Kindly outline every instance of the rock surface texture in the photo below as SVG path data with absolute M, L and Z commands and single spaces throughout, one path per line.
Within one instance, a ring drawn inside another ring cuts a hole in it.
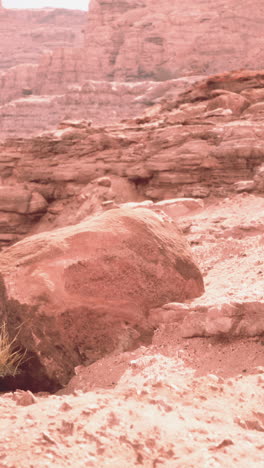
M 0 207 L 1 243 L 5 245 L 32 231 L 46 230 L 79 222 L 105 202 L 122 202 L 149 199 L 156 201 L 181 197 L 205 198 L 239 192 L 263 192 L 264 182 L 263 159 L 263 132 L 264 72 L 244 72 L 215 75 L 197 83 L 174 99 L 168 96 L 159 104 L 151 108 L 141 117 L 127 120 L 119 124 L 102 127 L 87 122 L 65 121 L 60 129 L 32 139 L 10 139 L 0 145 L 0 158 L 2 186 L 1 190 L 5 201 Z M 17 197 L 22 196 L 23 211 L 12 202 L 13 186 L 20 187 Z M 104 176 L 110 177 L 109 186 L 102 189 L 97 180 Z M 25 194 L 35 200 L 33 208 L 23 202 Z M 127 185 L 121 190 L 122 182 Z
M 0 72 L 15 66 L 30 63 L 37 64 L 44 51 L 48 52 L 63 47 L 82 47 L 87 13 L 77 10 L 55 9 L 50 8 L 42 9 L 4 9 L 0 4 L 0 41 L 1 45 L 0 54 Z
M 3 299 L 7 317 L 1 317 L 11 329 L 16 324 L 20 326 L 19 340 L 21 347 L 26 348 L 38 358 L 42 371 L 55 386 L 67 383 L 74 367 L 83 362 L 89 363 L 113 351 L 124 351 L 134 345 L 138 338 L 150 331 L 146 319 L 149 308 L 173 301 L 182 301 L 203 294 L 203 281 L 200 271 L 194 262 L 189 248 L 182 235 L 170 218 L 167 219 L 145 208 L 134 209 L 115 209 L 75 226 L 30 237 L 7 250 L 2 256 L 0 269 L 7 294 Z
M 25 392 L 7 393 L 0 398 L 1 411 L 0 428 L 5 437 L 0 439 L 1 463 L 3 467 L 13 466 L 27 468 L 30 462 L 36 466 L 58 466 L 69 467 L 73 465 L 80 468 L 85 465 L 92 467 L 126 466 L 130 468 L 137 466 L 149 467 L 154 465 L 169 468 L 176 466 L 195 468 L 228 466 L 243 468 L 250 466 L 261 468 L 263 460 L 263 367 L 258 367 L 251 375 L 240 375 L 224 379 L 214 374 L 198 377 L 175 356 L 165 356 L 155 347 L 149 350 L 142 348 L 138 352 L 123 354 L 122 359 L 115 357 L 104 370 L 106 376 L 113 365 L 120 365 L 121 376 L 115 376 L 118 382 L 115 389 L 98 388 L 83 394 L 79 392 L 66 396 L 49 396 L 37 395 L 33 401 L 31 395 Z M 101 382 L 99 366 L 97 372 L 93 374 L 94 381 Z
M 82 84 L 64 85 L 60 87 L 55 83 L 52 95 L 50 90 L 46 90 L 44 96 L 39 88 L 42 79 L 38 79 L 38 90 L 35 82 L 37 70 L 35 65 L 28 65 L 25 72 L 23 67 L 12 69 L 6 73 L 5 84 L 2 96 L 4 102 L 0 109 L 0 138 L 13 137 L 27 137 L 33 134 L 38 134 L 44 130 L 48 130 L 56 128 L 60 122 L 68 119 L 75 120 L 86 119 L 102 125 L 118 122 L 122 119 L 129 118 L 142 113 L 147 106 L 151 105 L 162 96 L 167 94 L 176 95 L 186 89 L 192 80 L 188 78 L 175 80 L 164 83 L 149 82 L 131 83 L 114 83 L 103 81 L 86 81 Z M 23 76 L 17 76 L 17 71 L 23 72 Z M 24 89 L 31 94 L 24 96 Z
M 116 82 L 166 82 L 188 76 L 202 76 L 234 69 L 260 69 L 264 67 L 262 23 L 263 7 L 261 0 L 243 0 L 239 4 L 234 0 L 224 0 L 220 2 L 192 0 L 186 4 L 181 1 L 136 0 L 114 1 L 91 0 L 87 20 L 84 27 L 84 13 L 48 9 L 41 12 L 29 11 L 18 11 L 1 9 L 0 20 L 4 26 L 0 31 L 12 40 L 2 40 L 2 59 L 0 58 L 0 69 L 5 70 L 0 77 L 0 138 L 16 134 L 22 136 L 38 133 L 41 129 L 50 129 L 66 118 L 91 119 L 98 123 L 106 123 L 106 114 L 112 121 L 137 115 L 141 109 L 138 100 L 151 87 L 151 83 L 142 91 L 139 86 L 130 89 L 128 85 L 118 86 Z M 21 39 L 21 16 L 28 28 Z M 40 121 L 35 115 L 41 115 Z
M 263 468 L 264 396 L 264 121 L 263 6 L 261 1 L 209 0 L 91 0 L 84 42 L 78 45 L 80 35 L 68 37 L 68 20 L 81 17 L 63 10 L 26 11 L 20 15 L 4 9 L 0 0 L 0 37 L 8 38 L 22 16 L 29 26 L 21 39 L 21 48 L 14 45 L 22 31 L 13 31 L 13 45 L 8 41 L 2 44 L 0 88 L 0 312 L 0 468 L 90 468 L 129 468 Z M 41 42 L 49 49 L 37 60 Z M 65 43 L 54 51 L 53 46 L 61 37 Z M 19 62 L 29 55 L 36 58 L 27 64 Z M 15 48 L 16 65 L 9 69 Z
M 217 2 L 210 0 L 189 0 L 185 2 L 178 0 L 110 0 L 91 0 L 86 32 L 86 49 L 89 60 L 88 67 L 92 78 L 98 79 L 123 80 L 153 79 L 162 80 L 192 74 L 211 74 L 231 70 L 245 68 L 252 69 L 264 67 L 262 23 L 264 8 L 261 0 L 243 0 L 238 3 L 236 0 L 224 0 Z

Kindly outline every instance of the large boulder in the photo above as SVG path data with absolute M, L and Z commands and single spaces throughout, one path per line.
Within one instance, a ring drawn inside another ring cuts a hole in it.
M 204 289 L 202 276 L 192 257 L 191 252 L 183 236 L 172 220 L 165 215 L 155 213 L 145 208 L 132 209 L 123 208 L 108 211 L 76 225 L 29 237 L 7 249 L 1 254 L 0 271 L 2 278 L 2 319 L 6 320 L 10 331 L 14 334 L 19 330 L 18 339 L 19 345 L 28 351 L 32 358 L 28 365 L 32 368 L 35 361 L 34 375 L 36 379 L 36 364 L 43 378 L 57 386 L 67 383 L 73 372 L 74 367 L 82 363 L 88 364 L 108 353 L 130 349 L 150 332 L 147 316 L 150 309 L 172 301 L 180 302 L 201 295 Z
M 7 243 L 13 242 L 22 235 L 26 233 L 32 226 L 47 210 L 48 204 L 45 198 L 41 194 L 36 191 L 27 189 L 23 187 L 23 184 L 18 184 L 14 185 L 0 185 L 0 248 Z

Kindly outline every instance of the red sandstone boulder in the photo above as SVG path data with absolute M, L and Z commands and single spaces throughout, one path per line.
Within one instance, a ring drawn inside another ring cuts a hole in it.
M 16 187 L 12 186 L 0 186 L 0 212 L 9 212 L 14 213 L 25 214 L 42 213 L 46 211 L 48 203 L 40 193 L 31 191 L 23 188 L 16 185 Z
M 15 185 L 10 185 L 0 186 L 0 248 L 20 239 L 21 235 L 25 235 L 35 222 L 39 220 L 47 210 L 48 204 L 44 197 L 37 191 L 25 189 L 22 185 L 17 184 Z
M 151 328 L 147 321 L 148 310 L 171 301 L 181 301 L 201 295 L 203 291 L 203 279 L 184 238 L 171 219 L 154 213 L 147 209 L 140 208 L 136 210 L 122 209 L 111 210 L 77 225 L 30 237 L 7 249 L 1 256 L 0 270 L 3 277 L 3 298 L 2 319 L 6 319 L 10 330 L 20 325 L 19 341 L 21 346 L 29 350 L 35 360 L 37 359 L 39 372 L 56 385 L 65 384 L 73 373 L 74 367 L 83 362 L 89 363 L 113 351 L 131 349 L 141 337 L 149 333 Z
M 249 106 L 250 102 L 242 96 L 236 93 L 229 92 L 221 90 L 216 90 L 216 96 L 208 102 L 207 109 L 209 111 L 221 108 L 224 109 L 230 109 L 233 114 L 237 114 L 239 115 Z

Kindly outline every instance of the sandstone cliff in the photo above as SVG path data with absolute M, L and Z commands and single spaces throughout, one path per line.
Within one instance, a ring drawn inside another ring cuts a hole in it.
M 1 120 L 0 137 L 11 136 L 15 133 L 21 136 L 37 133 L 41 129 L 50 129 L 71 113 L 77 119 L 88 118 L 101 124 L 111 108 L 110 115 L 112 122 L 124 117 L 135 116 L 141 109 L 137 101 L 133 104 L 129 91 L 115 93 L 116 86 L 105 83 L 111 81 L 165 81 L 185 76 L 205 75 L 226 70 L 246 68 L 252 69 L 264 67 L 264 41 L 262 31 L 263 6 L 259 0 L 244 0 L 238 3 L 234 0 L 223 0 L 219 2 L 192 0 L 184 3 L 179 0 L 172 1 L 142 0 L 91 0 L 84 40 L 82 36 L 84 13 L 48 9 L 38 13 L 30 11 L 21 13 L 30 26 L 23 34 L 13 19 L 14 11 L 1 9 L 0 18 L 4 27 L 0 29 L 10 40 L 4 42 L 2 61 L 3 72 L 0 77 L 0 110 Z M 102 85 L 106 90 L 105 106 L 102 92 Z M 87 93 L 82 91 L 87 87 L 95 91 Z M 46 97 L 31 99 L 30 95 Z M 56 19 L 57 27 L 52 28 Z M 14 62 L 14 49 L 17 56 Z M 21 49 L 16 44 L 21 44 Z
M 76 77 L 73 71 L 75 66 L 71 58 L 73 56 L 80 61 L 80 54 L 79 50 L 83 45 L 83 35 L 86 18 L 86 13 L 80 11 L 57 9 L 25 10 L 14 10 L 2 9 L 0 15 L 0 40 L 1 44 L 0 57 L 0 103 L 4 104 L 12 100 L 34 94 L 44 94 L 50 92 L 62 93 L 65 86 L 63 87 L 64 82 L 80 81 L 81 76 Z M 54 71 L 54 61 L 57 64 Z M 45 90 L 42 83 L 45 82 Z
M 44 51 L 48 52 L 61 47 L 82 47 L 87 13 L 82 11 L 61 9 L 50 9 L 52 8 L 29 10 L 31 9 L 5 9 L 2 7 L 0 15 L 0 41 L 1 45 L 0 52 L 0 71 L 4 71 L 11 67 L 18 65 L 29 63 L 37 63 Z
M 264 8 L 261 0 L 224 0 L 216 2 L 211 0 L 190 0 L 186 2 L 178 0 L 91 0 L 86 32 L 86 42 L 87 61 L 90 77 L 94 79 L 126 80 L 151 79 L 159 80 L 178 77 L 188 74 L 208 74 L 243 68 L 264 68 L 264 40 L 262 32 Z

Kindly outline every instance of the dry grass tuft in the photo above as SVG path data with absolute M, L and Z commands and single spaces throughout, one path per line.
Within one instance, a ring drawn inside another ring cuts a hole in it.
M 15 344 L 19 331 L 13 340 L 11 341 L 5 324 L 4 322 L 0 328 L 0 378 L 8 376 L 16 376 L 20 371 L 19 369 L 21 365 L 26 359 L 26 351 L 22 351 L 16 348 Z

